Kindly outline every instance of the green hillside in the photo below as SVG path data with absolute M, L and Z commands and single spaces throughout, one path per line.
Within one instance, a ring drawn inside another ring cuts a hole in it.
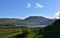
M 55 21 L 50 25 L 44 28 L 44 32 L 42 33 L 44 33 L 44 37 L 42 38 L 60 38 L 60 19 L 59 19 Z
M 12 25 L 8 24 L 10 25 L 4 25 L 6 26 L 0 25 L 0 38 L 60 38 L 60 19 L 57 20 L 52 23 L 53 24 L 46 26 L 48 27 L 40 28 L 31 28 L 23 27 L 19 27 Z

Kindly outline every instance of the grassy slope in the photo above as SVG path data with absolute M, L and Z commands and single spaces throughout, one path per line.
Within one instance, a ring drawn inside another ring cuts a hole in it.
M 6 26 L 0 26 L 0 38 L 6 38 L 14 36 L 20 34 L 22 34 L 22 32 L 21 28 L 14 27 L 14 28 Z
M 0 38 L 6 38 L 13 37 L 17 35 L 22 34 L 23 37 L 24 35 L 24 38 L 39 38 L 43 36 L 44 35 L 40 34 L 40 30 L 39 32 L 40 28 L 26 28 L 22 27 L 24 28 L 20 28 L 13 26 L 0 26 Z

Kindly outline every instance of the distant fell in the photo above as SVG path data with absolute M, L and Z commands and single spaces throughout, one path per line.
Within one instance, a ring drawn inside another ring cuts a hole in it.
M 0 18 L 0 24 L 14 24 L 27 25 L 32 25 L 30 24 L 35 25 L 49 25 L 50 24 L 55 20 L 53 19 L 46 18 L 42 16 L 30 16 L 24 19 L 12 18 Z
M 12 18 L 0 18 L 0 24 L 19 24 L 20 22 L 20 24 L 24 21 L 22 19 Z
M 54 20 L 52 19 L 46 18 L 42 16 L 29 16 L 31 17 L 27 17 L 27 18 L 23 20 L 27 23 L 32 24 L 38 24 L 43 25 L 47 25 L 51 24 Z

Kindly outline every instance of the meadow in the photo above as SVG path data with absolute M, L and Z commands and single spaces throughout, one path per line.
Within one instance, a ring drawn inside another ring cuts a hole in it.
M 0 26 L 0 38 L 18 38 L 19 37 L 19 38 L 38 38 L 38 37 L 44 36 L 42 34 L 40 34 L 40 28 L 27 28 L 27 27 L 16 27 L 16 26 Z M 18 35 L 20 35 L 18 36 Z M 19 36 L 20 36 L 20 37 Z

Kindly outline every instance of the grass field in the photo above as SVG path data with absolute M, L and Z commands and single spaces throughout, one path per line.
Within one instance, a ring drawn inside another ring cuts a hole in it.
M 17 35 L 22 34 L 22 38 L 23 38 L 24 35 L 24 38 L 34 38 L 35 37 L 36 38 L 41 36 L 43 36 L 39 34 L 40 32 L 39 33 L 40 28 L 28 28 L 24 27 L 26 28 L 22 27 L 23 28 L 12 26 L 0 26 L 0 38 L 13 38 Z
M 19 28 L 11 26 L 0 26 L 0 38 L 6 38 L 11 37 L 15 35 L 22 34 L 22 32 L 21 28 Z

